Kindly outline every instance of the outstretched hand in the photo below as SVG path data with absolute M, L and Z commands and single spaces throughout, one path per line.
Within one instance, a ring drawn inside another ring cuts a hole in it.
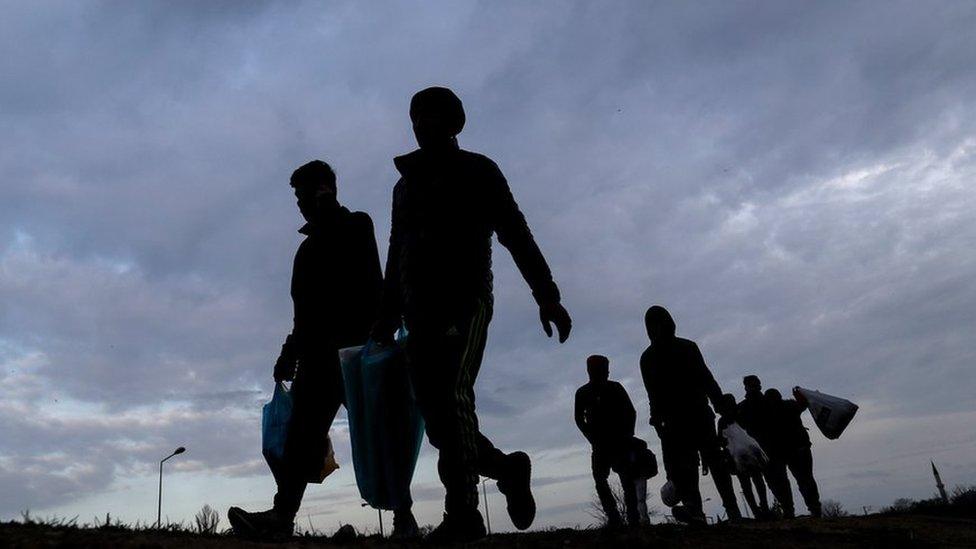
M 293 381 L 294 379 L 297 367 L 297 361 L 282 354 L 277 360 L 274 369 L 273 377 L 276 382 L 287 381 Z
M 799 386 L 795 386 L 792 391 L 794 398 L 799 404 L 805 408 L 808 407 L 809 403 L 808 401 L 801 391 Z
M 552 337 L 553 333 L 553 329 L 552 324 L 554 324 L 558 333 L 558 338 L 560 343 L 564 343 L 568 338 L 572 325 L 572 321 L 568 312 L 559 302 L 540 305 L 540 320 L 547 337 Z
M 386 322 L 379 320 L 374 325 L 371 330 L 370 339 L 374 342 L 382 346 L 392 345 L 394 342 L 394 338 L 393 334 L 395 330 Z

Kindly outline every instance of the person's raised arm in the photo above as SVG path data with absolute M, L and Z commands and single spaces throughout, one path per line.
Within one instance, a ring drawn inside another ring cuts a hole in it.
M 493 214 L 494 227 L 500 243 L 508 249 L 523 277 L 529 285 L 540 310 L 540 320 L 547 336 L 551 337 L 553 332 L 552 325 L 554 323 L 561 344 L 568 338 L 572 323 L 569 314 L 561 304 L 561 298 L 550 269 L 529 228 L 527 223 L 514 198 L 507 182 L 501 172 L 494 163 L 489 161 L 489 184 L 493 194 Z

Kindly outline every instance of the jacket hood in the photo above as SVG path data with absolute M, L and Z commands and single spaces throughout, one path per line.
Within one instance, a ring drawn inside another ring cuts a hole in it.
M 655 305 L 648 309 L 645 315 L 645 326 L 650 336 L 653 328 L 660 331 L 660 336 L 672 338 L 675 337 L 676 326 L 672 316 L 663 306 Z

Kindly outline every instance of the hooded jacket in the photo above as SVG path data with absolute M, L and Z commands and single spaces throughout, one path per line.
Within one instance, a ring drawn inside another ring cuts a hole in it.
M 500 243 L 508 249 L 538 303 L 558 302 L 560 297 L 548 265 L 537 245 L 504 177 L 494 162 L 482 155 L 456 148 L 436 153 L 420 150 L 395 158 L 394 163 L 401 176 L 394 189 L 391 233 L 385 275 L 382 317 L 395 326 L 402 315 L 407 324 L 449 322 L 471 312 L 478 301 L 492 302 L 491 236 L 497 234 Z
M 669 313 L 662 308 L 656 308 L 658 317 L 654 319 L 665 327 L 663 336 L 653 341 L 640 357 L 640 370 L 648 396 L 652 421 L 660 422 L 667 426 L 697 426 L 714 419 L 714 414 L 709 406 L 709 400 L 717 409 L 720 405 L 722 392 L 705 362 L 697 345 L 692 341 L 674 336 L 675 324 Z

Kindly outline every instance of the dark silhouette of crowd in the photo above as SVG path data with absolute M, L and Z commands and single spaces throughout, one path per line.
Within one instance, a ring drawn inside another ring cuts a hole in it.
M 295 256 L 291 289 L 295 321 L 273 370 L 276 382 L 291 381 L 294 406 L 284 458 L 287 467 L 274 475 L 278 488 L 271 510 L 251 513 L 233 506 L 227 514 L 236 534 L 262 538 L 290 536 L 307 483 L 316 481 L 330 426 L 345 399 L 338 349 L 370 342 L 394 347 L 394 334 L 407 332 L 403 350 L 412 390 L 431 444 L 438 450 L 437 470 L 446 491 L 444 520 L 427 537 L 434 542 L 469 542 L 487 535 L 478 497 L 479 475 L 495 479 L 514 526 L 525 530 L 535 521 L 536 505 L 531 489 L 531 458 L 523 451 L 500 451 L 480 428 L 475 406 L 475 389 L 493 310 L 492 237 L 497 235 L 531 289 L 544 333 L 565 342 L 573 325 L 551 271 L 500 169 L 490 158 L 459 148 L 457 137 L 466 122 L 461 101 L 450 89 L 435 87 L 419 91 L 410 102 L 409 115 L 419 149 L 393 159 L 399 178 L 392 192 L 392 220 L 385 272 L 381 272 L 372 219 L 339 205 L 337 178 L 329 165 L 317 159 L 296 169 L 290 180 L 305 224 L 300 231 L 305 236 Z M 705 524 L 699 474 L 711 476 L 729 521 L 742 519 L 731 478 L 738 478 L 754 518 L 774 516 L 765 492 L 768 485 L 784 517 L 795 515 L 788 472 L 792 474 L 811 515 L 820 515 L 819 493 L 813 476 L 809 437 L 799 415 L 805 407 L 801 399 L 784 399 L 774 388 L 763 393 L 758 377 L 746 376 L 743 401 L 722 392 L 696 343 L 676 335 L 676 323 L 664 306 L 649 307 L 643 320 L 650 343 L 640 358 L 639 369 L 649 403 L 649 423 L 661 441 L 663 467 L 674 502 L 673 518 L 691 524 Z M 635 434 L 638 414 L 623 385 L 609 379 L 609 359 L 595 354 L 586 360 L 589 381 L 575 393 L 575 423 L 592 448 L 591 467 L 598 497 L 610 527 L 625 525 L 608 480 L 613 471 L 621 481 L 627 525 L 647 523 L 646 480 L 658 472 L 655 456 Z M 766 460 L 764 469 L 736 468 L 743 438 L 727 440 L 737 423 L 760 448 Z M 394 536 L 405 539 L 420 535 L 409 502 L 394 510 Z

